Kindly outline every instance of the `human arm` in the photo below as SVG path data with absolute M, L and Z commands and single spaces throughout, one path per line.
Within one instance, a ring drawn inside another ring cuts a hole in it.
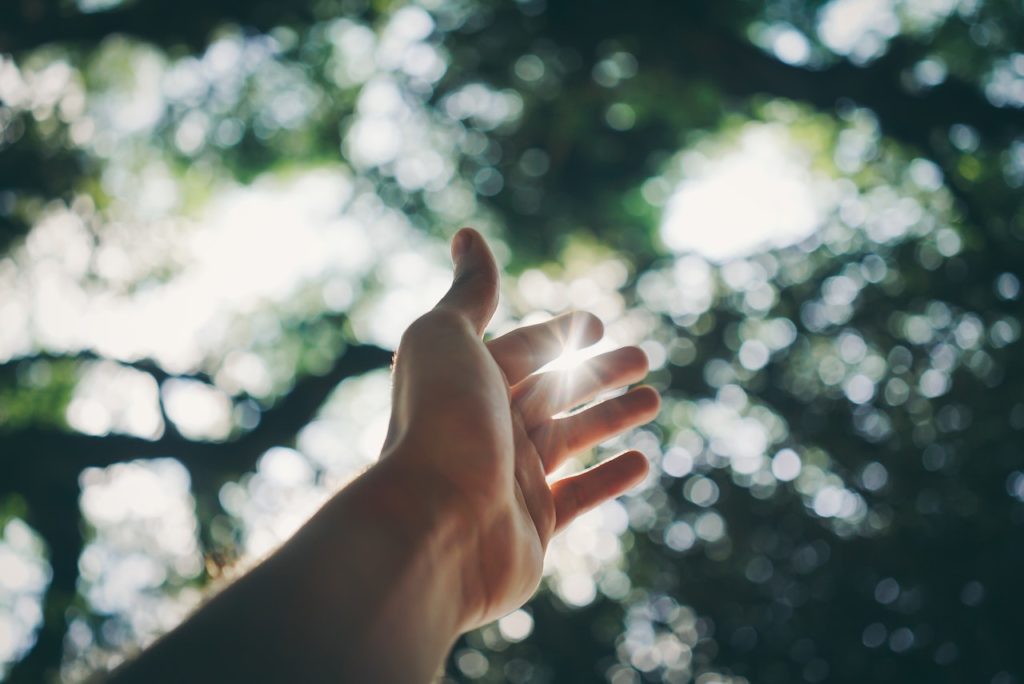
M 575 373 L 532 374 L 559 354 L 569 338 L 586 346 L 602 336 L 600 321 L 587 314 L 569 315 L 483 343 L 482 334 L 497 304 L 498 273 L 492 256 L 478 233 L 463 229 L 452 246 L 457 270 L 452 288 L 436 308 L 416 321 L 404 335 L 395 364 L 393 414 L 380 462 L 330 500 L 289 542 L 111 678 L 113 682 L 160 681 L 339 681 L 422 682 L 430 679 L 458 635 L 515 609 L 530 597 L 539 583 L 544 553 L 552 536 L 582 512 L 622 492 L 645 476 L 648 464 L 639 452 L 627 452 L 583 473 L 548 484 L 547 476 L 570 455 L 653 417 L 659 407 L 656 391 L 641 387 L 566 418 L 551 418 L 602 393 L 637 381 L 647 372 L 646 359 L 638 348 L 626 348 L 595 357 Z

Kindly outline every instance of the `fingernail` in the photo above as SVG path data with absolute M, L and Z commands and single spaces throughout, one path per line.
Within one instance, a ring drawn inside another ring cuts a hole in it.
M 472 232 L 466 229 L 461 229 L 456 235 L 452 244 L 452 257 L 458 263 L 468 251 L 472 242 Z

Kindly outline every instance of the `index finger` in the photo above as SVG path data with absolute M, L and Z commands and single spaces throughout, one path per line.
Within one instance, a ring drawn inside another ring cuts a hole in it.
M 487 345 L 492 355 L 504 373 L 510 385 L 514 385 L 557 357 L 568 347 L 586 347 L 600 340 L 604 332 L 603 325 L 598 317 L 587 312 L 568 312 L 545 322 L 520 328 L 489 341 Z

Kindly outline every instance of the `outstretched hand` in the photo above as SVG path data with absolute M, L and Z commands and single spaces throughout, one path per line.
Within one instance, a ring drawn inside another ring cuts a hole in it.
M 643 478 L 649 468 L 645 456 L 630 450 L 579 474 L 548 483 L 547 477 L 569 457 L 656 416 L 660 396 L 651 387 L 639 387 L 567 417 L 554 416 L 590 401 L 598 395 L 640 381 L 648 371 L 647 357 L 638 347 L 625 347 L 592 358 L 574 370 L 534 373 L 561 354 L 568 345 L 589 346 L 604 336 L 601 321 L 588 313 L 570 313 L 541 324 L 524 327 L 485 343 L 481 337 L 498 303 L 498 272 L 493 256 L 479 233 L 465 228 L 456 235 L 452 247 L 455 270 L 454 284 L 438 305 L 411 325 L 399 345 L 395 364 L 393 413 L 383 457 L 414 476 L 416 491 L 459 521 L 462 595 L 461 625 L 467 629 L 484 624 L 518 607 L 533 594 L 541 576 L 544 553 L 552 537 L 583 512 L 625 491 Z
M 381 461 L 336 494 L 283 546 L 136 658 L 111 675 L 111 683 L 267 681 L 410 683 L 428 681 L 459 634 L 511 611 L 529 598 L 540 580 L 544 554 L 552 536 L 585 511 L 621 493 L 644 477 L 649 465 L 640 452 L 628 451 L 587 471 L 549 483 L 548 476 L 570 456 L 654 417 L 659 407 L 659 394 L 644 386 L 565 417 L 554 417 L 603 393 L 639 381 L 648 371 L 643 351 L 631 346 L 597 356 L 571 371 L 535 373 L 570 345 L 591 345 L 604 335 L 600 320 L 586 313 L 569 314 L 484 342 L 481 336 L 497 304 L 498 274 L 493 257 L 479 233 L 464 228 L 452 244 L 456 279 L 441 303 L 411 325 L 403 337 L 395 362 L 393 414 Z

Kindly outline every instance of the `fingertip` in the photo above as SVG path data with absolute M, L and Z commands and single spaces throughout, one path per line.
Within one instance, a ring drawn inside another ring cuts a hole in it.
M 473 245 L 474 239 L 480 235 L 474 229 L 469 227 L 461 227 L 455 234 L 452 239 L 450 247 L 453 261 L 457 264 L 467 253 Z
M 451 249 L 455 270 L 452 286 L 439 303 L 439 307 L 450 308 L 468 317 L 478 334 L 482 334 L 497 307 L 498 302 L 499 276 L 497 265 L 493 255 L 486 242 L 479 232 L 472 228 L 465 227 L 458 230 L 452 240 Z
M 650 360 L 646 352 L 639 346 L 632 345 L 620 348 L 617 353 L 623 365 L 631 370 L 636 382 L 649 372 L 650 366 Z
M 657 389 L 649 385 L 641 385 L 632 390 L 630 393 L 641 409 L 644 413 L 649 414 L 652 420 L 660 409 L 661 403 L 661 396 Z
M 583 472 L 555 482 L 551 486 L 556 508 L 556 533 L 563 529 L 581 514 L 608 500 L 621 495 L 644 480 L 650 469 L 647 459 L 641 451 L 630 450 Z
M 641 452 L 637 450 L 631 450 L 622 454 L 615 459 L 620 462 L 622 470 L 623 491 L 631 488 L 642 481 L 647 475 L 650 469 L 650 464 L 646 456 Z

